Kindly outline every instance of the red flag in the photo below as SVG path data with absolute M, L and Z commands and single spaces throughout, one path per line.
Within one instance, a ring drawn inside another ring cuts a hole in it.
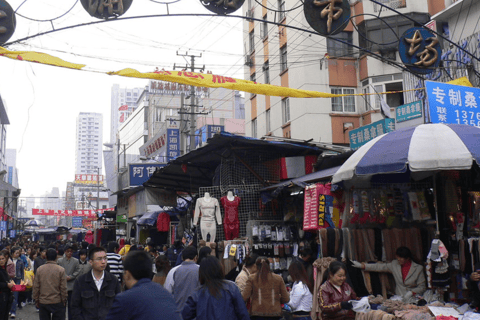
M 119 109 L 119 111 L 128 111 L 128 105 L 122 105 Z

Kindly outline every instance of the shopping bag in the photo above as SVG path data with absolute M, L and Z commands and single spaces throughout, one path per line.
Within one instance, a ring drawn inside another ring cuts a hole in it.
M 33 286 L 34 278 L 34 274 L 33 270 L 25 270 L 24 275 L 26 286 L 27 289 L 31 289 Z

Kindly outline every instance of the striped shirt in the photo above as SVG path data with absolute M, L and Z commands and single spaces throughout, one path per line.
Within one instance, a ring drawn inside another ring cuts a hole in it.
M 116 276 L 120 282 L 124 271 L 123 266 L 122 258 L 119 254 L 111 253 L 107 253 L 107 265 L 108 265 L 110 269 L 110 273 Z

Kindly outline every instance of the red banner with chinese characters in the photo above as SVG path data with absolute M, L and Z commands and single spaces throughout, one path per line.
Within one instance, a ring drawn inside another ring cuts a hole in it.
M 305 188 L 304 199 L 304 213 L 303 230 L 307 231 L 310 230 L 318 230 L 318 213 L 319 197 L 318 199 L 319 191 L 319 187 L 316 183 L 315 185 L 308 186 Z
M 102 214 L 106 211 L 114 211 L 114 208 L 107 208 L 109 209 L 91 210 L 59 210 L 37 209 L 32 209 L 32 215 L 38 215 L 59 216 L 67 216 L 88 217 L 96 217 L 97 212 L 98 213 Z

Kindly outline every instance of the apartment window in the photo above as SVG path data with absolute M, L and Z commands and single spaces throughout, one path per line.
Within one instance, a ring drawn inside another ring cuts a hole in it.
M 254 73 L 250 75 L 250 81 L 256 82 L 256 74 Z
M 263 22 L 260 25 L 260 32 L 262 39 L 264 39 L 265 40 L 268 36 L 268 29 L 267 16 L 266 14 L 263 18 Z
M 287 45 L 284 45 L 284 46 L 280 48 L 280 58 L 281 72 L 285 71 L 286 70 L 288 66 L 287 65 Z
M 265 84 L 269 84 L 270 82 L 269 67 L 269 63 L 267 60 L 263 65 L 264 81 Z
M 252 137 L 255 138 L 257 137 L 257 119 L 253 119 L 252 122 Z
M 290 117 L 290 111 L 289 98 L 286 98 L 282 100 L 282 109 L 283 123 L 285 124 L 289 122 L 290 122 L 291 118 Z
M 284 19 L 285 15 L 285 0 L 278 0 L 278 9 L 279 21 L 282 21 Z
M 342 97 L 338 97 L 332 98 L 332 111 L 335 112 L 355 112 L 355 97 L 353 96 L 346 96 Z M 354 89 L 346 88 L 331 88 L 331 93 L 334 94 L 354 94 L 355 90 Z
M 327 49 L 329 56 L 336 57 L 349 57 L 353 56 L 353 39 L 352 32 L 341 32 L 328 38 L 327 39 Z M 338 39 L 344 42 L 337 41 L 333 39 Z
M 270 109 L 269 109 L 267 110 L 266 111 L 266 131 L 267 135 L 271 130 L 270 115 Z
M 254 30 L 252 30 L 249 34 L 249 39 L 250 53 L 253 53 L 255 50 L 255 45 Z

